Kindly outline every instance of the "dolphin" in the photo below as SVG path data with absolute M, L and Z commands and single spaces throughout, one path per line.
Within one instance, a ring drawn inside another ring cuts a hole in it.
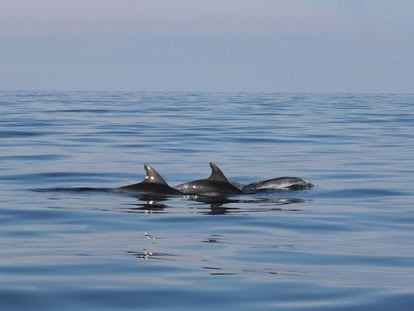
M 137 183 L 116 188 L 112 189 L 115 192 L 122 192 L 126 193 L 139 195 L 153 197 L 174 196 L 183 195 L 183 193 L 178 190 L 170 187 L 164 179 L 154 168 L 147 164 L 145 164 L 144 167 L 146 172 L 146 176 L 142 182 Z
M 217 197 L 230 195 L 235 194 L 240 194 L 243 192 L 241 190 L 231 183 L 228 180 L 222 171 L 218 167 L 215 163 L 210 162 L 210 166 L 212 170 L 211 174 L 208 178 L 196 180 L 178 185 L 173 188 L 185 194 L 190 195 L 199 195 Z
M 303 179 L 296 177 L 278 177 L 280 178 L 275 178 L 257 182 L 251 183 L 247 185 L 242 186 L 241 191 L 244 193 L 249 193 L 262 190 L 304 190 L 312 188 L 314 185 L 303 180 Z

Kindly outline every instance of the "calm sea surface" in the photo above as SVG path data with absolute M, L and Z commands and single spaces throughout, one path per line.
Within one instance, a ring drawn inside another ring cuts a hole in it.
M 346 310 L 414 310 L 414 95 L 390 94 L 164 93 L 100 92 L 21 92 L 1 91 L 0 96 L 0 310 Z M 79 187 L 115 187 L 141 181 L 144 176 L 143 163 L 152 164 L 171 185 L 206 177 L 210 174 L 209 161 L 216 162 L 231 180 L 245 183 L 281 176 L 297 176 L 317 185 L 313 190 L 264 193 L 230 198 L 228 202 L 209 204 L 182 198 L 145 202 L 131 196 L 99 191 L 79 191 Z

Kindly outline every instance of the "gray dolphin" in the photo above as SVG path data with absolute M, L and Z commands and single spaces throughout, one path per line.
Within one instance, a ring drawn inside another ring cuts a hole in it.
M 234 185 L 228 181 L 223 172 L 219 169 L 217 165 L 211 162 L 210 161 L 210 166 L 212 170 L 211 174 L 208 178 L 196 180 L 178 185 L 174 187 L 176 189 L 181 192 L 185 194 L 192 195 L 217 196 L 224 196 L 234 194 L 240 194 L 242 191 Z
M 147 196 L 165 196 L 184 195 L 180 191 L 170 187 L 164 179 L 154 168 L 147 164 L 144 165 L 146 173 L 145 179 L 141 182 L 112 189 L 113 191 L 118 192 L 122 192 L 140 195 Z
M 314 185 L 303 180 L 303 179 L 296 177 L 278 177 L 280 178 L 275 178 L 257 182 L 251 183 L 247 185 L 241 187 L 242 192 L 246 192 L 249 193 L 260 190 L 303 190 L 312 188 Z

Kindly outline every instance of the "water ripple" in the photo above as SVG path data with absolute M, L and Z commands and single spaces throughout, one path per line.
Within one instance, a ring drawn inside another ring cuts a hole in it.
M 407 94 L 197 93 L 0 91 L 0 302 L 4 310 L 105 310 L 164 309 L 197 310 L 225 309 L 236 310 L 411 310 L 414 303 L 414 248 L 411 243 L 414 232 L 413 188 L 414 180 L 414 95 Z M 229 179 L 246 184 L 260 180 L 283 176 L 298 176 L 318 186 L 308 191 L 271 191 L 247 196 L 241 195 L 218 200 L 185 197 L 154 199 L 110 193 L 109 189 L 144 179 L 143 163 L 151 163 L 171 185 L 209 176 L 210 161 L 217 162 Z

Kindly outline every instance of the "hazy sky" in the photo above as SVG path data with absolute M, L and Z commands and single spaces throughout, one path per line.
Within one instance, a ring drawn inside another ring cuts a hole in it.
M 406 0 L 168 0 L 0 0 L 0 89 L 116 90 L 203 91 L 328 91 L 385 92 L 414 92 L 414 1 Z

